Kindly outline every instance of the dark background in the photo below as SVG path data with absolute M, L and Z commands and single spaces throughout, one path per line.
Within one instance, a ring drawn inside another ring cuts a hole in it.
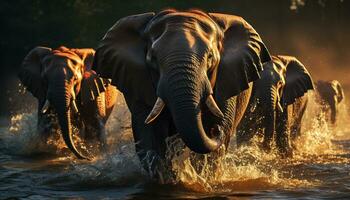
M 0 41 L 1 46 L 0 99 L 0 115 L 10 116 L 21 108 L 21 111 L 32 108 L 35 101 L 29 94 L 23 94 L 22 90 L 18 85 L 15 75 L 25 55 L 33 48 L 38 45 L 52 47 L 63 45 L 76 48 L 85 47 L 95 47 L 108 29 L 119 19 L 124 16 L 152 11 L 158 11 L 162 9 L 171 7 L 179 9 L 198 8 L 210 12 L 218 12 L 239 15 L 245 18 L 260 34 L 272 54 L 287 54 L 297 56 L 308 68 L 315 79 L 339 79 L 346 88 L 350 88 L 349 69 L 350 54 L 349 50 L 350 40 L 350 0 L 305 0 L 305 4 L 293 9 L 291 0 L 195 0 L 190 1 L 178 0 L 63 0 L 1 0 L 0 5 L 1 22 Z

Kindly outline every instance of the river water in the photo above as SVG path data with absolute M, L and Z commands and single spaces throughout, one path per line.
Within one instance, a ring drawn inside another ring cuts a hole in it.
M 297 143 L 298 149 L 293 158 L 287 159 L 282 159 L 274 152 L 268 154 L 261 151 L 256 147 L 246 147 L 236 148 L 233 141 L 228 153 L 222 158 L 220 166 L 214 175 L 210 167 L 198 171 L 194 170 L 193 160 L 188 149 L 182 149 L 183 143 L 178 139 L 169 140 L 169 161 L 171 165 L 171 176 L 163 176 L 163 183 L 153 182 L 142 169 L 134 150 L 130 126 L 130 116 L 122 99 L 118 104 L 107 124 L 109 149 L 108 154 L 98 155 L 91 161 L 82 161 L 74 159 L 67 151 L 61 139 L 53 136 L 47 141 L 41 141 L 36 131 L 36 112 L 13 115 L 9 126 L 0 127 L 0 199 L 5 199 L 10 197 L 32 199 L 70 198 L 75 199 L 191 199 L 216 197 L 222 199 L 257 199 L 261 198 L 278 199 L 318 199 L 322 198 L 343 199 L 350 199 L 350 122 L 345 103 L 341 107 L 340 118 L 336 127 L 330 127 L 323 120 L 315 117 L 319 107 L 311 100 L 303 121 L 302 136 Z

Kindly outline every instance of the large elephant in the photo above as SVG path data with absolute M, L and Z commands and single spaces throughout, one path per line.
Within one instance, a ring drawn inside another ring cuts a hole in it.
M 301 121 L 308 102 L 308 96 L 304 94 L 313 89 L 312 78 L 302 63 L 294 57 L 288 56 L 279 56 L 272 56 L 272 61 L 264 63 L 264 70 L 261 74 L 261 78 L 253 83 L 253 92 L 246 112 L 237 129 L 237 135 L 236 139 L 238 145 L 249 143 L 254 135 L 258 134 L 263 136 L 262 147 L 269 150 L 271 147 L 273 138 L 275 138 L 276 145 L 281 154 L 285 156 L 293 154 L 290 144 L 300 133 L 301 125 Z
M 326 116 L 326 120 L 332 122 L 330 123 L 334 125 L 336 122 L 339 108 L 339 104 L 343 101 L 345 96 L 344 95 L 343 89 L 339 81 L 335 80 L 328 81 L 318 80 L 315 84 L 315 90 L 317 95 L 317 99 L 321 106 L 322 110 L 322 112 L 324 112 Z
M 110 80 L 99 78 L 91 68 L 95 51 L 92 49 L 70 49 L 63 46 L 54 49 L 43 47 L 37 47 L 31 50 L 25 58 L 23 62 L 19 73 L 19 77 L 24 86 L 38 99 L 38 127 L 39 133 L 43 136 L 47 136 L 54 127 L 60 128 L 62 133 L 63 138 L 68 148 L 79 158 L 88 158 L 77 150 L 72 139 L 72 126 L 74 125 L 87 137 L 98 137 L 102 145 L 105 145 L 105 131 L 104 126 L 111 112 L 116 101 L 116 88 L 110 84 Z M 53 122 L 58 118 L 58 124 Z
M 271 59 L 269 54 L 259 35 L 245 20 L 238 16 L 214 13 L 205 13 L 199 10 L 179 11 L 170 9 L 156 13 L 148 13 L 130 16 L 120 19 L 105 35 L 97 49 L 93 67 L 102 77 L 111 78 L 113 83 L 124 95 L 132 116 L 132 126 L 137 153 L 143 164 L 154 166 L 152 161 L 163 157 L 166 149 L 165 138 L 178 133 L 184 142 L 192 151 L 203 154 L 215 151 L 223 144 L 227 145 L 233 131 L 236 127 L 246 109 L 251 91 L 251 82 L 258 79 L 263 63 Z

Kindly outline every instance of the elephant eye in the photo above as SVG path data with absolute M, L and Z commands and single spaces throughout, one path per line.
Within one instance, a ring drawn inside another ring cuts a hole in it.
M 76 80 L 80 80 L 82 77 L 79 73 L 74 76 L 74 77 Z
M 210 52 L 207 57 L 208 63 L 211 64 L 212 64 L 213 57 L 213 53 Z
M 75 66 L 79 63 L 75 60 L 73 59 L 71 59 L 71 60 L 71 61 L 74 67 Z
M 211 60 L 213 56 L 212 52 L 211 54 L 210 52 L 208 55 L 208 60 Z

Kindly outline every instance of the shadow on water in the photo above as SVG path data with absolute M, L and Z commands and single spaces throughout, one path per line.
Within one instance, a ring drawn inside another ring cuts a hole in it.
M 215 198 L 219 199 L 284 198 L 348 198 L 350 193 L 350 129 L 348 123 L 349 118 L 345 104 L 339 122 L 336 127 L 332 127 L 314 115 L 319 108 L 312 100 L 308 108 L 304 121 L 303 133 L 297 144 L 298 150 L 292 159 L 280 159 L 276 153 L 268 154 L 259 150 L 256 146 L 236 148 L 234 139 L 229 151 L 221 160 L 219 167 L 214 172 L 212 166 L 208 164 L 201 171 L 195 170 L 197 161 L 193 162 L 193 155 L 178 138 L 169 139 L 169 161 L 171 165 L 171 176 L 162 184 L 153 182 L 143 170 L 135 153 L 130 126 L 130 115 L 122 99 L 118 104 L 107 124 L 109 149 L 108 153 L 104 155 L 97 155 L 94 160 L 90 162 L 77 160 L 67 150 L 61 138 L 57 137 L 51 138 L 47 141 L 41 141 L 36 131 L 36 113 L 23 113 L 12 117 L 10 126 L 4 126 L 0 128 L 0 198 L 16 197 L 33 199 L 42 198 L 58 198 L 62 197 L 71 198 L 96 199 L 104 198 L 131 199 L 206 199 Z

